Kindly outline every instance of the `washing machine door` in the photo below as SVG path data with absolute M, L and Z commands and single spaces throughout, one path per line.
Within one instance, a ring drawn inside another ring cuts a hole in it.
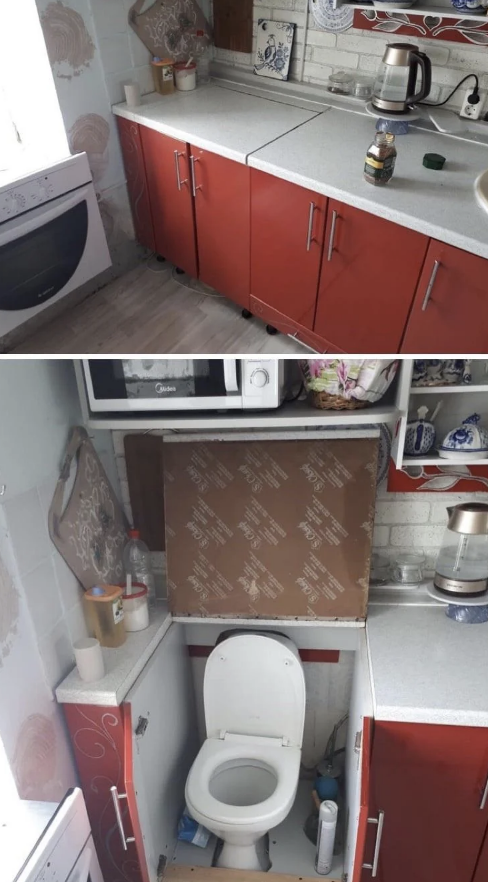
M 66 882 L 104 882 L 101 872 L 91 835 L 78 858 Z
M 204 699 L 207 734 L 208 738 L 217 738 L 222 731 L 235 734 L 283 738 L 289 746 L 298 747 L 302 746 L 305 709 L 305 681 L 302 665 L 296 648 L 288 640 L 254 633 L 231 637 L 214 647 L 207 661 L 204 679 Z

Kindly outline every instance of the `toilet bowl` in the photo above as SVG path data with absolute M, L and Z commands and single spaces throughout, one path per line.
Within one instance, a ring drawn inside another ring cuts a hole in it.
M 223 847 L 216 866 L 238 869 L 262 870 L 258 844 L 267 832 L 282 822 L 292 808 L 298 784 L 305 711 L 305 681 L 298 650 L 288 638 L 266 632 L 240 632 L 218 644 L 207 659 L 204 680 L 204 701 L 207 738 L 193 764 L 186 783 L 186 802 L 192 816 L 223 841 Z

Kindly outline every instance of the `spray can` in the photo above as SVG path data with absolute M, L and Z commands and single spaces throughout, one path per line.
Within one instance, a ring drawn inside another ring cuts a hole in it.
M 315 867 L 317 873 L 323 875 L 327 875 L 330 871 L 332 867 L 333 853 L 337 821 L 338 807 L 336 803 L 330 800 L 325 800 L 320 804 L 318 831 L 316 860 Z

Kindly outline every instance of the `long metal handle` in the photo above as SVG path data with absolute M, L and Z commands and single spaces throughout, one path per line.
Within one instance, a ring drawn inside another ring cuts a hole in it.
M 422 305 L 422 311 L 425 311 L 428 305 L 433 289 L 438 271 L 440 267 L 440 262 L 436 260 L 434 264 L 430 279 Z
M 316 206 L 314 202 L 310 202 L 309 216 L 307 238 L 307 242 L 306 249 L 308 253 L 311 249 L 311 245 L 313 240 L 313 232 L 314 214 Z
M 179 157 L 185 155 L 184 153 L 177 150 L 174 151 L 175 166 L 177 187 L 180 192 L 182 189 L 182 184 L 186 184 L 188 181 L 188 179 L 181 180 L 179 165 Z
M 127 851 L 127 844 L 135 841 L 135 837 L 126 837 L 124 830 L 122 817 L 119 804 L 119 800 L 127 798 L 127 793 L 123 793 L 119 794 L 116 786 L 112 786 L 110 789 L 112 797 L 116 818 L 121 838 L 123 850 Z
M 202 189 L 202 186 L 196 184 L 195 162 L 201 161 L 200 159 L 191 155 L 190 158 L 191 169 L 192 181 L 192 185 L 193 195 L 196 199 L 197 191 Z
M 377 830 L 375 846 L 372 865 L 364 863 L 361 868 L 373 871 L 371 873 L 372 878 L 376 877 L 378 868 L 384 821 L 384 811 L 380 810 L 378 813 L 378 818 L 367 818 L 368 823 L 377 825 Z
M 332 259 L 334 247 L 334 243 L 336 226 L 338 215 L 337 211 L 333 210 L 332 215 L 332 220 L 330 234 L 329 239 L 327 259 L 329 263 Z
M 480 806 L 479 805 L 480 810 L 484 810 L 487 804 L 488 800 L 488 775 L 486 781 L 485 785 L 481 799 Z

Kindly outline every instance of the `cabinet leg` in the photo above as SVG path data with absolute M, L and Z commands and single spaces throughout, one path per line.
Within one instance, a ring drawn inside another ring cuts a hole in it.
M 244 308 L 241 314 L 243 318 L 247 320 L 248 319 L 252 318 L 252 314 L 248 309 Z
M 176 274 L 180 275 L 184 274 L 185 271 L 182 269 L 178 267 L 175 268 Z
M 164 263 L 166 260 L 166 258 L 161 255 L 157 254 L 159 255 L 156 255 L 157 262 L 162 263 Z
M 266 330 L 269 335 L 276 335 L 278 332 L 277 328 L 274 328 L 276 327 L 270 325 L 266 325 Z

